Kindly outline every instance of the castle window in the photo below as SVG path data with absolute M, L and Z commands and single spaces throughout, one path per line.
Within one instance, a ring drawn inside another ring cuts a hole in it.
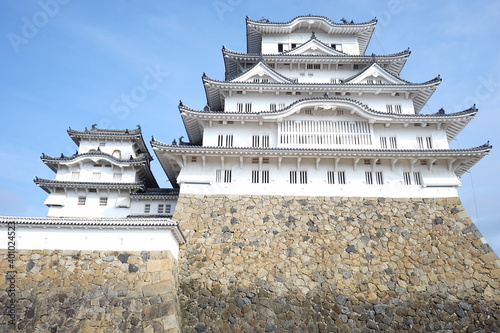
M 295 43 L 291 43 L 291 47 L 292 49 L 298 46 L 297 45 L 296 43 Z
M 395 109 L 395 113 L 401 114 L 402 113 L 402 109 L 400 104 L 396 104 L 395 106 L 394 104 Z
M 276 104 L 275 103 L 271 103 L 270 106 L 270 111 L 276 111 Z
M 307 69 L 321 69 L 321 64 L 307 64 Z
M 252 110 L 252 103 L 245 103 L 245 112 L 251 112 Z
M 237 112 L 243 112 L 243 103 L 237 103 Z
M 403 181 L 404 185 L 410 185 L 412 184 L 411 179 L 411 177 L 410 172 L 403 172 Z
M 222 147 L 222 146 L 231 147 L 233 146 L 233 135 L 218 135 L 218 137 L 217 146 Z
M 99 145 L 101 147 L 103 147 L 107 144 L 104 142 L 100 142 Z
M 278 52 L 283 52 L 284 48 L 284 45 L 282 43 L 278 43 Z
M 192 163 L 197 162 L 197 157 L 196 156 L 192 156 L 191 158 L 191 162 L 194 162 Z
M 86 201 L 86 197 L 85 196 L 81 196 L 79 197 L 78 198 L 78 205 L 85 205 Z
M 269 170 L 264 170 L 260 173 L 262 173 L 262 183 L 269 183 Z
M 365 174 L 365 180 L 366 184 L 371 185 L 373 184 L 373 173 L 369 171 L 366 171 Z
M 119 150 L 114 150 L 112 154 L 112 156 L 118 159 L 121 159 L 121 151 Z
M 299 179 L 301 184 L 306 184 L 307 182 L 307 171 L 300 171 L 300 179 Z
M 393 106 L 389 104 L 386 105 L 386 110 L 388 113 L 392 113 L 393 111 Z
M 267 135 L 260 136 L 258 135 L 253 135 L 252 138 L 252 147 L 269 147 L 269 136 Z
M 233 145 L 233 135 L 226 135 L 226 139 L 225 141 L 226 147 L 232 147 Z
M 231 183 L 232 179 L 232 170 L 227 169 L 225 170 L 218 169 L 217 171 L 216 169 L 216 182 L 219 183 Z
M 72 180 L 78 180 L 80 176 L 80 172 L 72 172 Z
M 163 204 L 159 204 L 158 206 L 157 213 L 159 214 L 163 214 L 164 212 L 164 206 Z
M 290 183 L 292 184 L 296 184 L 298 183 L 303 184 L 307 184 L 307 171 L 298 171 L 300 172 L 294 171 L 290 171 Z
M 375 171 L 375 176 L 376 184 L 380 185 L 384 184 L 383 175 L 384 174 L 380 171 L 376 172 Z
M 101 176 L 101 172 L 93 172 L 92 176 L 92 180 L 95 181 L 96 181 L 100 180 Z
M 269 164 L 269 157 L 265 157 L 262 159 L 262 163 L 265 164 Z
M 106 197 L 100 197 L 99 204 L 101 206 L 106 206 L 108 201 L 108 198 Z
M 263 170 L 261 171 L 257 170 L 252 170 L 252 183 L 269 183 L 269 170 Z
M 397 148 L 397 144 L 396 137 L 380 137 L 380 145 L 382 149 L 386 149 L 390 148 L 391 149 L 395 149 Z
M 355 70 L 359 69 L 359 65 L 357 64 L 353 64 L 353 70 Z
M 339 184 L 344 184 L 346 183 L 345 172 L 343 171 L 339 171 L 337 174 L 338 185 Z
M 145 214 L 149 214 L 150 212 L 151 205 L 149 204 L 145 204 L 144 208 L 144 212 Z
M 269 135 L 265 135 L 263 136 L 262 137 L 262 147 L 269 147 Z
M 430 137 L 417 137 L 417 144 L 419 149 L 432 149 L 432 138 Z
M 170 204 L 166 204 L 165 207 L 165 214 L 170 214 L 171 212 L 171 206 Z
M 259 183 L 259 170 L 252 170 L 252 183 Z
M 421 176 L 420 172 L 413 172 L 414 184 L 417 185 L 422 185 Z
M 252 147 L 259 147 L 260 143 L 260 136 L 256 135 L 253 135 L 252 138 Z
M 114 173 L 113 176 L 113 181 L 121 181 L 122 179 L 122 173 Z

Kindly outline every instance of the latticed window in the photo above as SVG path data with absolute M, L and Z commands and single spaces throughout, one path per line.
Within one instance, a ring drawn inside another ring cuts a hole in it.
M 100 197 L 100 198 L 99 202 L 100 206 L 106 206 L 108 201 L 108 198 L 106 197 Z
M 417 137 L 417 144 L 419 149 L 432 149 L 432 138 L 430 137 Z
M 169 214 L 171 213 L 171 206 L 170 204 L 166 204 L 165 206 L 164 213 Z
M 375 178 L 376 184 L 381 185 L 384 183 L 383 177 L 383 173 L 380 171 L 376 172 L 375 173 Z
M 217 169 L 216 172 L 216 182 L 219 183 L 231 183 L 232 179 L 232 171 L 227 169 L 225 170 Z
M 150 212 L 151 205 L 149 204 L 145 204 L 144 208 L 144 212 L 145 214 L 149 214 Z
M 295 171 L 290 171 L 290 184 L 297 184 L 297 172 Z
M 346 180 L 345 173 L 344 171 L 339 171 L 337 174 L 338 184 L 346 184 Z
M 411 177 L 410 172 L 403 172 L 403 181 L 405 185 L 410 185 L 412 184 L 411 179 Z
M 252 138 L 252 147 L 259 147 L 260 145 L 260 136 L 256 135 L 253 135 Z
M 78 198 L 78 205 L 85 205 L 86 203 L 86 197 L 82 196 L 81 196 L 79 197 Z
M 365 121 L 333 121 L 321 120 L 317 121 L 309 120 L 301 121 L 284 121 L 279 124 L 279 143 L 284 146 L 289 145 L 323 145 L 330 146 L 341 145 L 347 146 L 372 145 L 371 126 Z
M 421 175 L 420 172 L 415 172 L 413 173 L 414 183 L 416 185 L 422 185 Z
M 300 176 L 300 180 L 299 178 L 301 184 L 307 184 L 307 171 L 300 171 L 299 176 Z
M 366 184 L 372 185 L 373 183 L 373 173 L 369 171 L 366 171 L 365 174 L 365 180 Z
M 163 204 L 159 204 L 158 206 L 157 213 L 159 214 L 163 214 L 164 212 L 164 206 Z
M 259 183 L 259 171 L 257 170 L 252 170 L 252 183 Z

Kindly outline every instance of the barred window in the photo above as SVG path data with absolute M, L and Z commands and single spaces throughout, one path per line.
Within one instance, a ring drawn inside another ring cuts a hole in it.
M 150 206 L 152 205 L 148 204 L 145 204 L 144 208 L 144 212 L 145 214 L 149 214 L 150 212 Z
M 411 177 L 410 172 L 403 172 L 403 180 L 405 185 L 410 185 L 412 184 L 411 179 Z
M 366 184 L 372 185 L 373 183 L 373 173 L 369 171 L 366 171 L 365 174 L 365 180 Z
M 100 206 L 106 206 L 107 204 L 108 198 L 106 197 L 100 197 L 100 198 L 99 202 Z

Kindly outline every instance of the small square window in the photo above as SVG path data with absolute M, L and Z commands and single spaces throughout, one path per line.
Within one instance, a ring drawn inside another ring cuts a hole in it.
M 108 201 L 108 198 L 106 197 L 100 197 L 100 201 L 99 202 L 100 206 L 106 206 Z

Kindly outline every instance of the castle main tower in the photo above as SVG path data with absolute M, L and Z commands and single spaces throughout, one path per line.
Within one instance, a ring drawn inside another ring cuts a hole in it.
M 415 330 L 420 331 L 499 328 L 499 262 L 462 207 L 456 190 L 462 174 L 490 152 L 490 144 L 464 149 L 450 149 L 449 143 L 477 114 L 475 106 L 457 113 L 447 113 L 442 109 L 428 115 L 420 112 L 441 81 L 439 76 L 422 83 L 409 82 L 399 75 L 410 54 L 409 50 L 387 55 L 364 55 L 377 21 L 336 23 L 324 17 L 308 15 L 283 23 L 246 19 L 247 53 L 240 53 L 224 48 L 225 78 L 218 80 L 202 75 L 208 105 L 198 111 L 180 102 L 179 109 L 190 142 L 167 144 L 153 139 L 152 146 L 170 181 L 180 192 L 174 215 L 188 240 L 181 251 L 181 282 L 184 323 L 186 331 L 310 331 Z

